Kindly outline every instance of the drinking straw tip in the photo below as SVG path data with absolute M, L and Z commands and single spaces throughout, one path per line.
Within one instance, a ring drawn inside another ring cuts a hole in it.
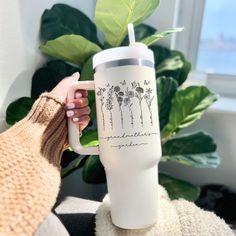
M 135 38 L 134 27 L 132 23 L 129 23 L 128 26 L 128 31 L 129 43 L 131 44 L 135 43 Z

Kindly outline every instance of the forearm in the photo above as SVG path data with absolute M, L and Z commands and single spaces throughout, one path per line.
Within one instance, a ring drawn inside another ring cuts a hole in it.
M 29 114 L 21 121 L 4 133 L 0 135 L 0 210 L 0 235 L 32 235 L 45 216 L 50 210 L 54 204 L 59 190 L 60 180 L 60 157 L 67 139 L 67 132 L 65 114 L 65 108 L 63 103 L 49 94 L 44 94 L 37 100 Z

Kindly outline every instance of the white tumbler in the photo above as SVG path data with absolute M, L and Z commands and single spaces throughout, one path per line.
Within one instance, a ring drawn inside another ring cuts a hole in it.
M 82 154 L 96 154 L 100 155 L 100 159 L 105 168 L 112 221 L 117 227 L 128 229 L 138 229 L 147 227 L 153 224 L 157 221 L 158 202 L 158 163 L 161 157 L 161 150 L 156 83 L 153 52 L 145 45 L 141 43 L 135 43 L 133 39 L 132 28 L 130 28 L 130 45 L 122 47 L 108 49 L 98 53 L 93 57 L 94 81 L 79 81 L 71 85 L 68 94 L 68 98 L 69 102 L 73 100 L 75 91 L 79 89 L 95 90 L 96 98 L 97 123 L 99 140 L 99 146 L 86 148 L 81 145 L 79 141 L 80 136 L 79 131 L 73 122 L 69 119 L 69 142 L 75 152 Z

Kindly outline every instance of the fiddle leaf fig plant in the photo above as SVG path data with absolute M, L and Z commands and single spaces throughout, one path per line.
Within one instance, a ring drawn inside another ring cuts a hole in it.
M 176 137 L 175 135 L 181 130 L 189 126 L 202 117 L 205 112 L 217 99 L 217 95 L 213 93 L 203 86 L 193 86 L 182 89 L 181 85 L 185 82 L 191 69 L 191 65 L 182 53 L 156 44 L 157 41 L 172 33 L 180 32 L 184 28 L 177 28 L 158 33 L 154 27 L 141 23 L 150 16 L 159 5 L 159 0 L 125 0 L 121 1 L 113 0 L 98 0 L 96 4 L 94 22 L 79 10 L 64 4 L 57 4 L 43 13 L 41 21 L 41 38 L 43 43 L 40 47 L 41 51 L 50 58 L 46 65 L 36 71 L 32 79 L 31 98 L 22 98 L 10 104 L 7 110 L 7 123 L 13 124 L 25 116 L 30 109 L 34 101 L 42 92 L 50 90 L 64 77 L 69 75 L 78 70 L 81 74 L 80 80 L 93 80 L 92 56 L 103 49 L 128 45 L 127 28 L 127 23 L 134 23 L 135 29 L 136 41 L 143 42 L 154 51 L 155 63 L 158 103 L 162 150 L 163 155 L 161 161 L 172 161 L 196 168 L 214 168 L 219 165 L 220 159 L 216 152 L 216 144 L 210 135 L 202 131 Z M 98 156 L 81 156 L 68 149 L 62 155 L 62 177 L 67 176 L 79 168 L 82 168 L 82 175 L 84 180 L 89 183 L 104 183 L 106 179 L 104 169 Z M 191 184 L 173 177 L 166 173 L 159 173 L 159 182 L 165 186 L 172 200 L 181 197 L 194 201 L 198 198 L 199 188 Z M 94 92 L 89 91 L 89 104 L 91 108 L 91 123 L 83 132 L 81 142 L 85 147 L 95 146 L 99 144 L 96 126 L 96 112 Z M 99 41 L 97 34 L 98 28 L 103 35 L 104 40 Z

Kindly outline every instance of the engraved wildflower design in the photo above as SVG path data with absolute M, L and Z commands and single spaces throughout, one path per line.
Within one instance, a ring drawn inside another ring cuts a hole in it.
M 98 96 L 101 103 L 100 109 L 101 109 L 102 116 L 103 126 L 104 131 L 105 129 L 105 118 L 104 111 L 103 109 L 105 96 L 104 93 L 106 90 L 105 88 L 98 88 L 97 96 Z
M 134 116 L 134 106 L 133 108 L 134 103 L 138 103 L 139 110 L 140 110 L 139 117 L 140 123 L 143 128 L 144 124 L 144 117 L 145 113 L 143 113 L 145 110 L 145 103 L 149 113 L 150 123 L 153 127 L 153 123 L 152 104 L 155 97 L 153 91 L 150 86 L 150 81 L 144 80 L 142 85 L 138 82 L 134 81 L 128 84 L 127 84 L 125 80 L 118 85 L 111 85 L 108 83 L 103 87 L 105 88 L 100 87 L 98 88 L 97 95 L 101 103 L 101 109 L 103 125 L 105 131 L 105 115 L 107 116 L 109 120 L 110 128 L 113 129 L 114 122 L 113 121 L 113 117 L 115 110 L 118 104 L 119 110 L 121 127 L 124 128 L 124 118 L 123 111 L 124 107 L 128 107 L 128 112 L 130 119 L 130 123 L 134 129 L 134 124 L 136 120 Z M 107 112 L 106 111 L 106 115 L 104 112 L 104 106 Z

